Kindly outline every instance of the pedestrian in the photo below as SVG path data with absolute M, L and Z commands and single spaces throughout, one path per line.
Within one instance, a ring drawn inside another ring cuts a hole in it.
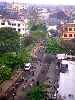
M 58 60 L 57 64 L 60 69 L 60 62 Z
M 32 71 L 32 76 L 34 76 L 34 71 Z
M 26 86 L 26 84 L 23 84 L 23 92 L 25 90 Z
M 2 88 L 0 86 L 0 94 L 2 92 Z
M 27 83 L 27 79 L 26 78 L 25 83 Z

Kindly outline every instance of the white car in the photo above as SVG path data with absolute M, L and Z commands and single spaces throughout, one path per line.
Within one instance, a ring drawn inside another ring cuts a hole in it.
M 24 69 L 26 70 L 30 70 L 31 66 L 31 63 L 26 63 Z
M 67 58 L 67 54 L 58 54 L 56 55 L 57 59 L 61 60 L 62 59 L 66 59 Z

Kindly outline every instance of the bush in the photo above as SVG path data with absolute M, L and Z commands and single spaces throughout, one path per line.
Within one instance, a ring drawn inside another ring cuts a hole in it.
M 43 87 L 41 86 L 36 86 L 34 87 L 33 87 L 31 91 L 27 94 L 28 100 L 44 100 L 44 96 Z
M 13 69 L 9 68 L 6 66 L 3 67 L 2 65 L 0 68 L 0 80 L 4 80 L 2 81 L 7 80 L 10 78 L 12 70 Z

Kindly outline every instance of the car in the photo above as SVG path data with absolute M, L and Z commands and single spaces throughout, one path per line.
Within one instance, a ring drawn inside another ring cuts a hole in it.
M 67 58 L 67 54 L 57 54 L 56 57 L 57 59 L 62 60 Z
M 31 63 L 26 63 L 24 69 L 25 70 L 27 71 L 30 70 L 31 66 Z

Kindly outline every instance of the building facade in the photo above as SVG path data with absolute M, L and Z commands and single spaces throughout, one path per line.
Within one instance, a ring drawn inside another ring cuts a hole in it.
M 11 19 L 6 20 L 8 19 L 0 19 L 0 28 L 5 27 L 9 27 L 14 29 L 15 31 L 19 32 L 22 36 L 26 33 L 27 27 L 27 19 L 23 21 Z
M 11 8 L 16 11 L 20 11 L 22 9 L 26 9 L 27 5 L 23 3 L 17 3 L 13 2 L 11 5 Z
M 74 38 L 75 38 L 75 23 L 65 23 L 67 24 L 63 24 L 60 29 L 61 29 L 61 37 L 65 40 L 70 40 Z

